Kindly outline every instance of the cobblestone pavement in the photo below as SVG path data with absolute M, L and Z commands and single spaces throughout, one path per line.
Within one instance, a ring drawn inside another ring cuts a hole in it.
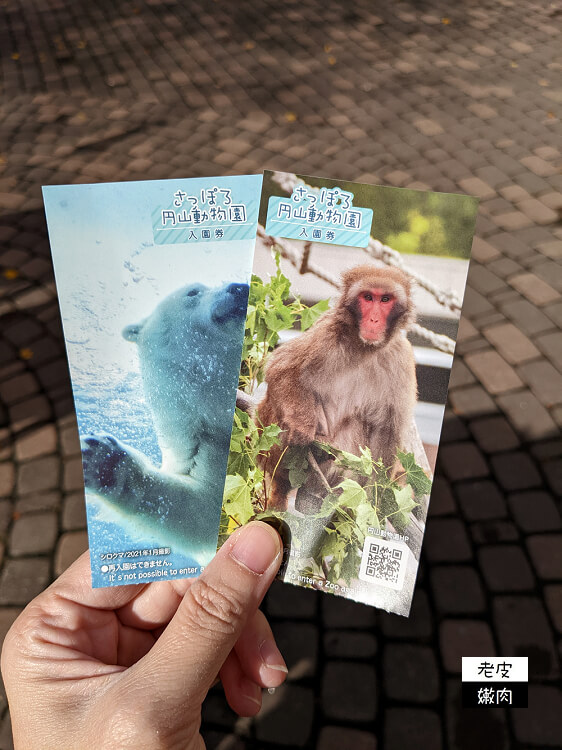
M 235 720 L 218 691 L 211 694 L 204 713 L 208 748 L 342 748 L 401 750 L 405 747 L 458 750 L 555 747 L 561 744 L 562 537 L 559 504 L 562 476 L 559 428 L 562 421 L 562 192 L 561 155 L 556 146 L 561 103 L 560 2 L 501 0 L 380 2 L 320 0 L 182 2 L 178 0 L 0 0 L 0 627 L 1 638 L 21 608 L 86 547 L 80 463 L 73 410 L 40 193 L 40 184 L 241 173 L 269 168 L 404 186 L 470 193 L 481 197 L 481 207 L 426 540 L 412 615 L 409 620 L 288 586 L 275 585 L 265 604 L 290 667 L 288 685 L 265 699 L 261 717 L 255 721 Z M 460 655 L 529 655 L 530 709 L 460 709 Z M 8 711 L 1 696 L 0 750 L 11 748 Z

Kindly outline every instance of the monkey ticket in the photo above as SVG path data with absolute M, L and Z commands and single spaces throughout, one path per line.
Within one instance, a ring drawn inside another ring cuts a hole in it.
M 420 554 L 469 260 L 478 201 L 467 196 L 367 185 L 275 172 L 264 172 L 257 237 L 218 544 L 239 526 L 255 518 L 272 522 L 283 536 L 285 547 L 280 579 L 297 585 L 322 590 L 403 615 L 409 615 Z
M 196 576 L 215 552 L 245 321 L 262 176 L 228 177 L 45 187 L 44 198 L 81 442 L 93 586 L 98 587 Z

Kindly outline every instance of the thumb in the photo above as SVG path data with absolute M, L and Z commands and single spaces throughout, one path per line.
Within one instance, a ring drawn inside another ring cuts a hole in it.
M 263 522 L 252 522 L 231 535 L 199 577 L 190 586 L 170 623 L 147 655 L 129 670 L 137 690 L 140 682 L 158 693 L 158 703 L 177 709 L 182 704 L 198 708 L 237 640 L 248 618 L 253 616 L 277 572 L 281 561 L 282 544 L 279 536 L 273 528 Z

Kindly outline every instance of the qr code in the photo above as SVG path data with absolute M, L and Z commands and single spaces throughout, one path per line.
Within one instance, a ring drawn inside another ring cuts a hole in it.
M 405 544 L 376 537 L 366 537 L 363 549 L 359 578 L 364 581 L 384 586 L 398 590 L 402 588 L 406 570 L 408 555 L 408 548 Z

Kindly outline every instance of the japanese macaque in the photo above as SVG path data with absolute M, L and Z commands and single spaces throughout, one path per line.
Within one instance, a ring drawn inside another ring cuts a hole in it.
M 258 418 L 264 425 L 277 424 L 282 428 L 281 446 L 274 446 L 264 463 L 268 508 L 286 509 L 290 482 L 280 459 L 285 446 L 308 444 L 318 440 L 354 454 L 363 446 L 369 447 L 375 460 L 381 458 L 386 466 L 392 466 L 412 419 L 417 393 L 415 366 L 412 348 L 403 331 L 414 319 L 409 277 L 398 269 L 360 265 L 342 275 L 341 294 L 335 307 L 323 315 L 310 329 L 273 352 L 266 370 L 267 394 L 258 407 Z

